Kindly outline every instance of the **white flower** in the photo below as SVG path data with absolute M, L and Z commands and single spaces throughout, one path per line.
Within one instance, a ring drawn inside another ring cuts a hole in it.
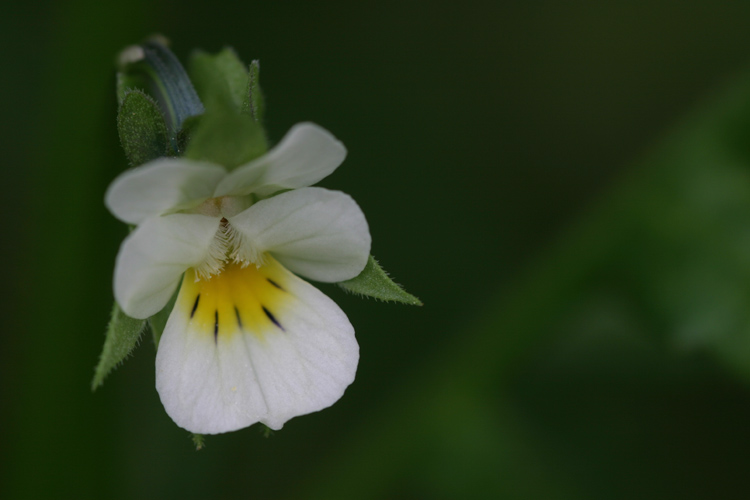
M 160 341 L 156 359 L 156 387 L 167 412 L 178 425 L 194 433 L 210 434 L 237 430 L 259 421 L 276 430 L 292 417 L 320 410 L 336 402 L 353 380 L 358 360 L 358 347 L 351 324 L 337 305 L 320 291 L 291 272 L 322 282 L 338 282 L 358 276 L 368 260 L 371 240 L 365 217 L 355 202 L 346 194 L 310 186 L 333 172 L 346 156 L 346 148 L 329 133 L 314 124 L 305 123 L 294 126 L 278 146 L 259 158 L 230 172 L 215 164 L 184 159 L 158 159 L 119 175 L 107 191 L 106 205 L 118 219 L 138 226 L 123 242 L 116 260 L 114 283 L 115 298 L 128 316 L 145 319 L 164 308 L 182 279 L 181 289 Z

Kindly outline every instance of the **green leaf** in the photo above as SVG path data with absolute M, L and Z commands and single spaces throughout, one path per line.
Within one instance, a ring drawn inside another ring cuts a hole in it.
M 248 99 L 243 105 L 243 109 L 250 113 L 257 122 L 262 122 L 265 110 L 265 106 L 264 97 L 259 82 L 259 75 L 260 69 L 258 60 L 253 60 L 249 68 L 248 89 L 246 95 Z
M 158 346 L 160 339 L 166 325 L 168 319 L 173 309 L 180 289 L 178 288 L 164 307 L 157 313 L 149 318 L 148 321 L 149 326 L 152 332 L 155 346 Z
M 131 166 L 137 166 L 151 160 L 168 154 L 169 137 L 165 120 L 156 102 L 150 97 L 141 91 L 137 90 L 132 90 L 126 93 L 119 107 L 117 122 L 120 141 Z
M 230 105 L 236 110 L 240 110 L 247 106 L 249 81 L 247 68 L 238 57 L 233 49 L 228 47 L 214 55 L 201 51 L 194 52 L 190 62 L 190 73 L 195 86 L 208 109 Z
M 98 388 L 103 382 L 106 376 L 130 354 L 137 344 L 147 321 L 128 317 L 120 308 L 116 302 L 113 307 L 110 323 L 107 329 L 105 342 L 95 373 L 92 383 L 92 390 Z
M 219 164 L 231 169 L 244 164 L 264 154 L 268 148 L 266 137 L 262 127 L 249 115 L 226 109 L 216 109 L 208 112 L 198 119 L 196 124 L 191 126 L 185 157 L 198 160 L 204 160 Z
M 364 270 L 355 278 L 342 282 L 337 284 L 347 291 L 361 295 L 373 297 L 380 300 L 400 302 L 411 305 L 423 305 L 421 301 L 416 297 L 408 293 L 398 284 L 391 280 L 387 273 L 378 263 L 373 256 L 370 256 Z
M 205 444 L 205 436 L 201 434 L 197 434 L 191 433 L 190 435 L 194 445 L 195 445 L 196 449 L 196 451 L 199 451 L 204 448 Z

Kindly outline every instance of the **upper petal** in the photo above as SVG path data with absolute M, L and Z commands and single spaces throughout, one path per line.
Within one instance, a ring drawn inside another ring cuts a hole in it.
M 280 143 L 265 155 L 245 165 L 239 167 L 230 173 L 219 183 L 214 194 L 215 197 L 227 195 L 238 196 L 254 193 L 264 196 L 282 189 L 291 189 L 313 185 L 333 172 L 343 161 L 347 153 L 346 148 L 331 133 L 319 126 L 312 123 L 301 123 L 293 126 Z
M 161 158 L 127 171 L 116 178 L 108 188 L 105 198 L 105 204 L 115 216 L 126 223 L 138 224 L 148 217 L 194 206 L 211 197 L 216 186 L 227 173 L 224 168 L 215 164 L 184 159 Z
M 249 247 L 247 252 L 251 257 L 268 251 L 289 270 L 317 281 L 330 282 L 342 281 L 355 277 L 364 269 L 370 252 L 371 238 L 365 216 L 354 200 L 344 193 L 320 188 L 304 188 L 281 194 L 259 202 L 234 217 L 229 218 L 230 223 L 243 237 L 241 242 Z M 239 257 L 244 252 L 240 248 Z
M 139 226 L 123 241 L 116 260 L 114 280 L 114 289 L 115 297 L 125 313 L 134 318 L 147 318 L 161 310 L 171 297 L 182 275 L 187 268 L 196 266 L 210 258 L 209 249 L 219 226 L 219 219 L 197 214 L 174 214 L 147 219 Z
M 285 270 L 271 258 L 264 267 L 229 265 L 222 273 L 207 280 L 195 282 L 191 270 L 186 273 L 178 298 L 160 341 L 156 359 L 156 387 L 166 411 L 178 425 L 194 433 L 211 434 L 233 431 L 260 422 L 277 430 L 292 417 L 320 410 L 336 402 L 354 378 L 359 356 L 353 329 L 346 316 L 335 303 L 314 287 Z

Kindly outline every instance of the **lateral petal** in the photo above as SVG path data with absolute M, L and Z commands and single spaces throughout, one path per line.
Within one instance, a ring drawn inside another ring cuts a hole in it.
M 269 256 L 263 267 L 231 265 L 209 280 L 194 281 L 192 269 L 186 273 L 177 301 L 159 344 L 156 360 L 156 387 L 166 411 L 178 425 L 194 433 L 209 434 L 228 432 L 261 422 L 273 429 L 279 429 L 291 418 L 323 409 L 337 401 L 354 378 L 359 355 L 353 328 L 345 315 L 335 303 L 311 285 L 290 273 Z
M 191 267 L 195 267 L 212 258 L 210 248 L 218 228 L 220 219 L 196 214 L 174 214 L 147 219 L 124 240 L 117 255 L 114 278 L 114 295 L 124 312 L 131 317 L 145 319 L 162 309 L 171 296 L 185 270 Z
M 370 251 L 371 239 L 367 222 L 360 208 L 351 197 L 341 192 L 312 187 L 287 192 L 259 202 L 229 219 L 230 224 L 243 236 L 243 245 L 248 260 L 253 261 L 255 256 L 268 251 L 289 270 L 311 279 L 324 282 L 339 282 L 355 277 L 365 268 Z M 242 257 L 243 247 L 237 254 Z
M 224 168 L 215 164 L 184 159 L 161 158 L 127 171 L 116 178 L 110 185 L 105 196 L 105 203 L 108 208 L 118 219 L 131 224 L 139 224 L 148 217 L 159 215 L 172 211 L 190 208 L 211 197 L 216 186 L 227 173 Z
M 316 124 L 305 122 L 293 126 L 280 143 L 265 155 L 230 172 L 217 186 L 214 196 L 240 196 L 252 193 L 264 196 L 283 189 L 292 189 L 313 185 L 333 172 L 345 159 L 347 152 L 343 144 L 329 132 Z

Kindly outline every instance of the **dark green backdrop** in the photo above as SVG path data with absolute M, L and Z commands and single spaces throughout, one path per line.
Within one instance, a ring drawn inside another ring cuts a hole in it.
M 0 21 L 2 110 L 3 322 L 0 345 L 2 498 L 333 498 L 518 499 L 748 498 L 750 454 L 750 167 L 750 3 L 683 1 L 374 2 L 82 1 L 7 3 Z M 269 134 L 276 141 L 297 121 L 311 120 L 331 130 L 350 150 L 345 164 L 323 185 L 350 193 L 365 210 L 373 237 L 373 252 L 394 277 L 426 303 L 421 309 L 357 299 L 330 286 L 323 289 L 348 313 L 362 348 L 358 377 L 339 403 L 320 413 L 295 419 L 268 439 L 254 428 L 209 438 L 205 450 L 195 452 L 187 435 L 165 415 L 153 386 L 154 345 L 147 339 L 95 395 L 88 389 L 110 309 L 112 262 L 126 229 L 105 211 L 103 189 L 125 166 L 115 128 L 114 59 L 120 49 L 156 31 L 167 35 L 183 61 L 194 47 L 214 51 L 231 44 L 246 61 L 260 58 Z

